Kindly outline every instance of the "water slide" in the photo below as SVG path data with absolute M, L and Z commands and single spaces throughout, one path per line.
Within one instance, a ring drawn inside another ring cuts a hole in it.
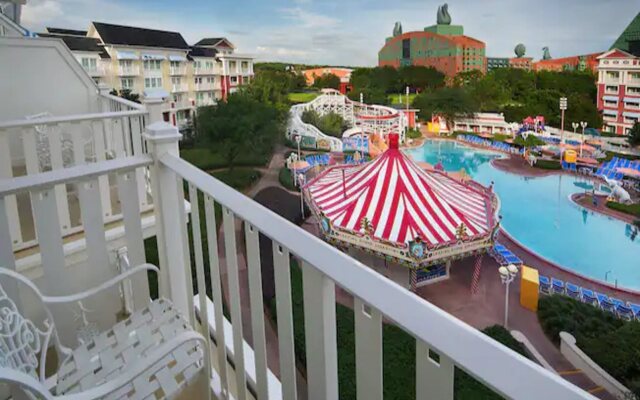
M 304 123 L 301 118 L 305 110 L 313 110 L 321 116 L 331 113 L 340 114 L 351 128 L 344 132 L 343 137 L 348 137 L 354 134 L 363 132 L 370 135 L 376 133 L 380 138 L 369 139 L 370 148 L 378 154 L 386 149 L 383 137 L 390 133 L 399 133 L 403 141 L 408 122 L 406 116 L 394 108 L 376 105 L 369 105 L 351 100 L 334 89 L 323 89 L 322 94 L 308 103 L 298 104 L 291 107 L 287 130 L 287 136 L 290 138 L 295 135 L 314 137 L 317 143 L 324 140 L 330 145 L 330 151 L 339 152 L 343 151 L 342 140 L 325 134 L 313 125 Z

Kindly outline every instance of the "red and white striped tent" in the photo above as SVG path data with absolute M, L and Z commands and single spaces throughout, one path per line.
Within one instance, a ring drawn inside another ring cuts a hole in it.
M 492 243 L 492 236 L 497 228 L 493 191 L 474 182 L 463 183 L 439 171 L 426 171 L 398 149 L 396 135 L 390 135 L 390 148 L 371 162 L 357 166 L 336 166 L 328 168 L 304 187 L 304 194 L 319 221 L 322 232 L 326 239 L 339 245 L 352 245 L 413 266 L 426 266 L 440 261 L 461 258 L 487 249 Z

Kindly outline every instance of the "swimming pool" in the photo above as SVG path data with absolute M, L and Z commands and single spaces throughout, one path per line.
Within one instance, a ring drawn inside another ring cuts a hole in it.
M 640 290 L 640 236 L 633 235 L 633 227 L 621 221 L 583 209 L 570 200 L 571 194 L 585 192 L 585 180 L 577 177 L 557 174 L 545 177 L 529 178 L 505 172 L 492 167 L 490 160 L 501 156 L 495 153 L 476 149 L 455 142 L 445 141 L 428 141 L 421 147 L 405 151 L 417 161 L 426 161 L 434 166 L 439 160 L 447 171 L 459 171 L 463 168 L 478 182 L 488 186 L 492 182 L 501 202 L 502 227 L 520 243 L 546 259 L 591 278 L 612 283 L 634 290 Z

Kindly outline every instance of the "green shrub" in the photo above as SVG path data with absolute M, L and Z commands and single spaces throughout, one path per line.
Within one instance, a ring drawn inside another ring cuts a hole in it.
M 303 122 L 313 125 L 318 128 L 322 132 L 333 137 L 341 138 L 344 131 L 348 129 L 348 125 L 342 116 L 334 112 L 330 112 L 322 116 L 321 116 L 314 110 L 310 109 L 303 112 L 301 118 Z
M 278 178 L 281 185 L 285 188 L 292 191 L 299 191 L 299 189 L 293 182 L 293 178 L 291 172 L 292 171 L 285 167 L 282 167 L 279 172 L 279 174 Z
M 528 135 L 526 140 L 521 136 L 517 136 L 514 141 L 514 144 L 529 148 L 544 145 L 547 143 L 542 140 L 534 135 Z
M 181 149 L 180 156 L 184 159 L 200 169 L 207 171 L 215 169 L 226 168 L 230 166 L 223 155 L 208 148 L 204 148 L 199 148 Z M 270 160 L 271 156 L 271 152 L 263 152 L 257 151 L 253 153 L 243 153 L 239 155 L 234 162 L 234 166 L 265 166 Z
M 609 201 L 606 205 L 608 208 L 638 217 L 640 217 L 640 203 L 632 204 L 626 204 L 615 202 Z
M 635 321 L 627 322 L 616 317 L 612 314 L 595 307 L 564 296 L 555 295 L 542 297 L 539 301 L 538 316 L 543 329 L 549 338 L 559 344 L 559 333 L 563 331 L 570 333 L 576 338 L 577 344 L 584 352 L 609 373 L 628 387 L 638 396 L 640 395 L 640 323 Z
M 415 129 L 408 129 L 406 133 L 406 137 L 410 139 L 417 139 L 422 138 L 422 134 L 419 130 Z

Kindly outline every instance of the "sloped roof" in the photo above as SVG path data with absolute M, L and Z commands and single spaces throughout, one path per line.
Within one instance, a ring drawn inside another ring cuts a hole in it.
M 492 211 L 491 199 L 488 194 L 453 179 L 441 172 L 424 170 L 395 146 L 391 144 L 389 149 L 373 161 L 363 165 L 354 167 L 337 166 L 329 168 L 306 186 L 313 205 L 331 221 L 332 226 L 356 233 L 365 233 L 363 220 L 366 218 L 375 238 L 384 241 L 404 245 L 418 237 L 430 247 L 456 242 L 459 228 L 463 223 L 470 238 L 489 235 L 495 223 Z
M 611 50 L 616 48 L 627 52 L 631 50 L 629 42 L 634 41 L 640 41 L 640 12 L 635 17 L 625 29 L 615 42 L 614 42 L 610 48 Z
M 189 50 L 189 46 L 180 33 L 143 28 L 118 25 L 96 22 L 92 22 L 95 28 L 103 42 L 110 45 L 125 45 L 132 46 L 155 47 Z
M 111 58 L 98 39 L 89 37 L 45 33 L 41 33 L 37 35 L 41 37 L 58 38 L 62 40 L 71 51 L 77 51 L 94 52 L 99 53 L 100 57 L 104 59 L 108 59 Z
M 189 57 L 215 57 L 218 52 L 215 49 L 206 47 L 192 46 L 190 51 L 188 54 Z
M 230 47 L 230 48 L 234 47 L 232 43 L 227 39 L 224 37 L 220 37 L 216 38 L 204 38 L 199 41 L 194 45 L 197 46 L 216 46 L 222 44 L 226 47 Z
M 614 58 L 636 58 L 633 55 L 625 51 L 616 48 L 604 53 L 597 57 L 597 59 Z
M 47 33 L 52 34 L 64 35 L 79 36 L 87 36 L 87 31 L 85 30 L 77 30 L 62 28 L 46 27 Z

